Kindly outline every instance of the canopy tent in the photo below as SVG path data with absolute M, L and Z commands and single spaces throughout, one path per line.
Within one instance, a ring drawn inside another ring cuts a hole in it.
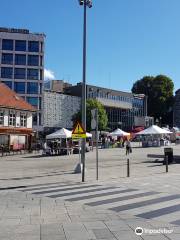
M 130 133 L 128 133 L 118 128 L 117 129 L 110 133 L 109 136 L 122 136 L 120 137 L 126 136 L 130 136 Z
M 86 133 L 86 137 L 88 138 L 92 138 L 92 134 L 87 132 Z
M 64 128 L 61 129 L 53 133 L 46 136 L 47 141 L 48 140 L 52 139 L 65 138 L 71 138 L 72 136 L 72 131 L 70 131 Z M 87 132 L 86 131 L 86 136 L 87 138 L 91 138 L 92 136 L 92 134 Z
M 166 134 L 170 134 L 173 133 L 165 129 L 163 129 L 156 125 L 152 125 L 152 126 L 144 130 L 137 133 L 135 134 L 138 135 L 157 135 Z
M 71 138 L 72 133 L 70 133 L 72 132 L 64 128 L 61 129 L 53 133 L 46 136 L 47 141 L 49 139 L 67 138 Z

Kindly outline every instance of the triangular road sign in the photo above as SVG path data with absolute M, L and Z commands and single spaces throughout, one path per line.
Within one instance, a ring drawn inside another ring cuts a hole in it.
M 79 122 L 78 121 L 73 129 L 72 134 L 83 135 L 81 134 L 86 134 L 86 133 L 81 123 Z

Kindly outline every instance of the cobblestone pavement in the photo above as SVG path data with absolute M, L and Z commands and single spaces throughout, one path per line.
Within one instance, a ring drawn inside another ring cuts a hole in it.
M 133 149 L 133 153 L 129 156 L 130 162 L 130 177 L 127 179 L 127 167 L 126 163 L 127 159 L 124 149 L 105 149 L 99 150 L 99 180 L 96 181 L 95 151 L 86 154 L 86 164 L 85 183 L 81 183 L 81 174 L 74 174 L 74 170 L 79 160 L 79 155 L 43 157 L 39 154 L 32 154 L 0 157 L 0 239 L 3 240 L 49 240 L 64 239 L 68 240 L 113 239 L 124 239 L 122 240 L 135 239 L 154 240 L 169 239 L 173 240 L 180 239 L 180 187 L 179 189 L 180 178 L 179 174 L 180 170 L 180 164 L 173 164 L 169 166 L 169 172 L 165 173 L 165 166 L 159 161 L 147 157 L 147 154 L 163 154 L 164 148 L 155 148 L 143 149 L 136 145 Z M 144 230 L 142 235 L 135 234 L 135 228 L 140 227 Z M 180 146 L 173 146 L 173 150 L 176 155 L 180 153 Z

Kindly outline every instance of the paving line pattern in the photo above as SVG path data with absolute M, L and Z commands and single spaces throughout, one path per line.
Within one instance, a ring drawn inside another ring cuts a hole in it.
M 147 219 L 152 219 L 160 221 L 166 222 L 180 226 L 180 194 L 173 194 L 163 193 L 155 191 L 141 190 L 140 189 L 113 186 L 96 184 L 78 183 L 70 184 L 54 183 L 49 184 L 43 184 L 27 186 L 23 187 L 24 186 L 17 187 L 16 190 L 22 191 L 28 193 L 53 198 L 87 205 L 87 206 L 109 210 L 114 211 L 119 214 L 124 213 Z

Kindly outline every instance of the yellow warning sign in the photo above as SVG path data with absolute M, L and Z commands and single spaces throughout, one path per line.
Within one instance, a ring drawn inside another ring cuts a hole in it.
M 80 122 L 77 122 L 72 132 L 72 138 L 86 138 L 86 133 L 83 127 Z

